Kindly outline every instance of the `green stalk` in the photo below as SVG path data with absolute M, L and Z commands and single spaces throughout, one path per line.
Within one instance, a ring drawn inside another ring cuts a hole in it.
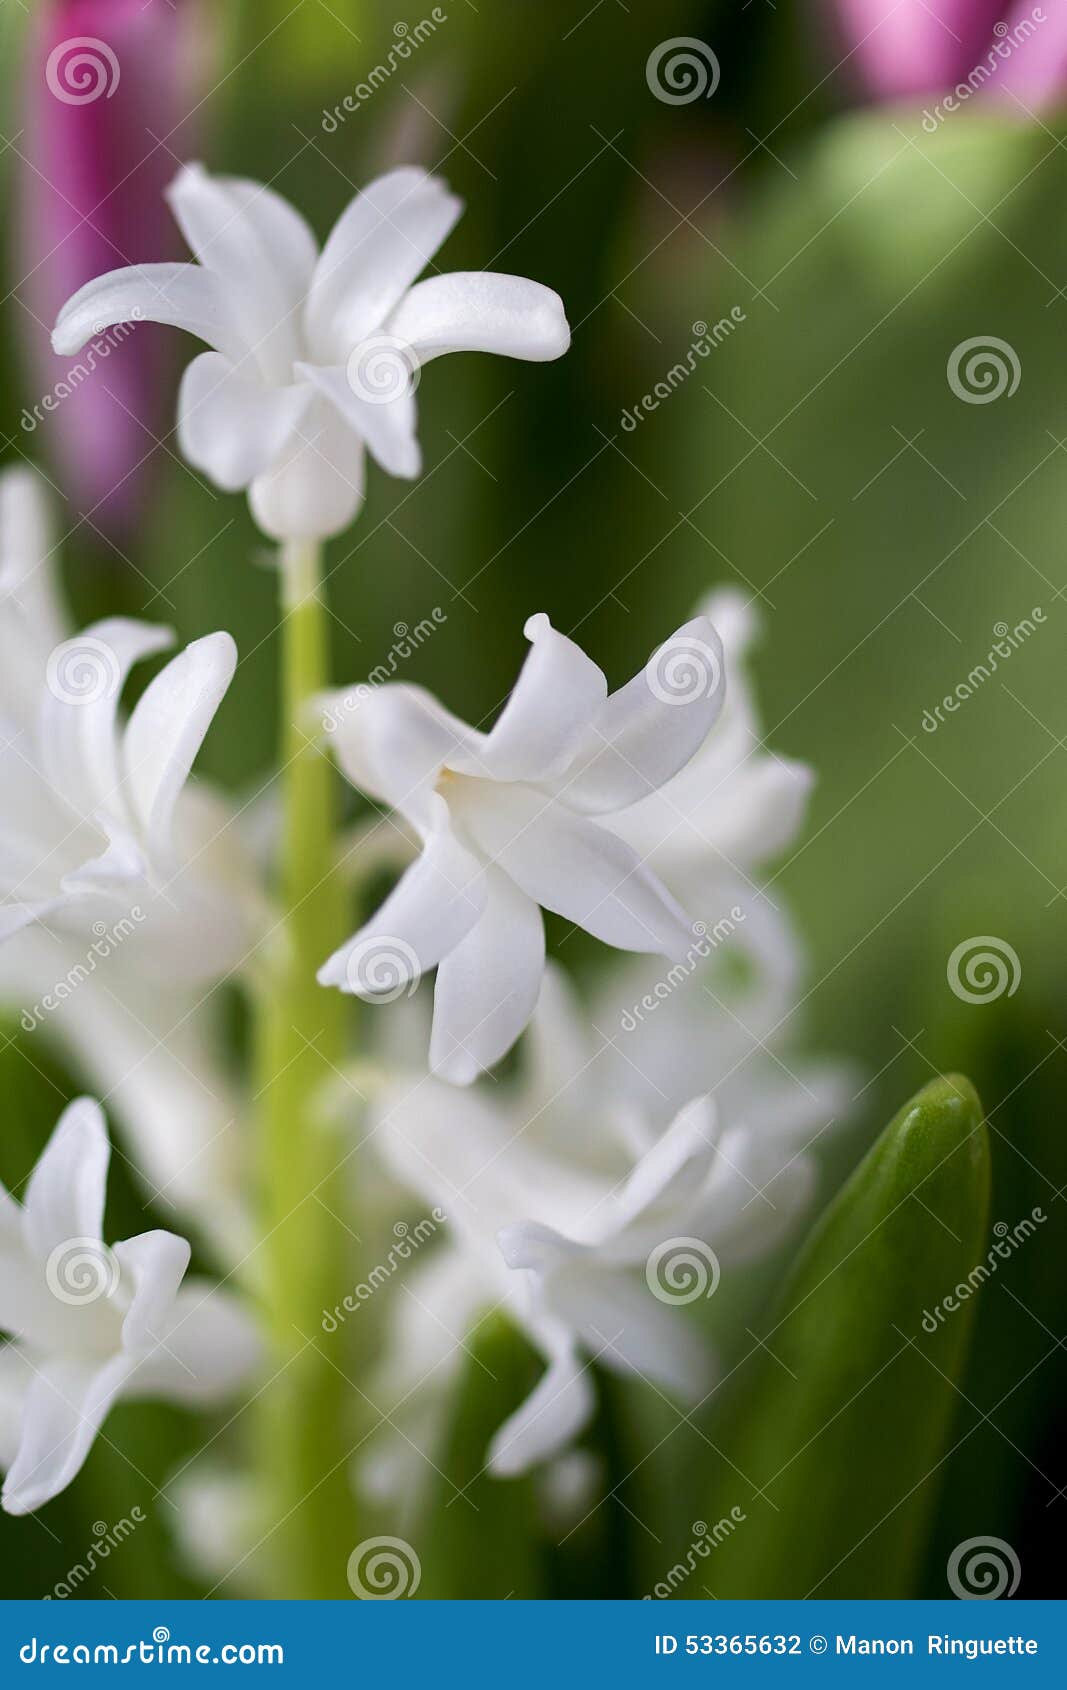
M 317 1100 L 344 1062 L 344 999 L 316 983 L 316 971 L 344 934 L 346 910 L 335 862 L 334 773 L 327 758 L 312 741 L 307 706 L 328 680 L 328 626 L 321 590 L 321 547 L 295 541 L 281 547 L 282 621 L 281 755 L 284 814 L 282 885 L 285 932 L 261 1002 L 259 1107 L 262 1121 L 262 1266 L 273 1377 L 261 1399 L 261 1481 L 265 1503 L 265 1576 L 271 1596 L 295 1598 L 347 1596 L 346 1561 L 355 1541 L 344 1435 L 349 1389 L 324 1349 L 321 1315 L 345 1293 L 350 1236 L 342 1218 L 347 1205 L 335 1172 L 339 1147 L 324 1126 Z

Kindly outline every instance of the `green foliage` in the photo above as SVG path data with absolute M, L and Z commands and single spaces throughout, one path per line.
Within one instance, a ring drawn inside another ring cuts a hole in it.
M 743 1525 L 715 1551 L 707 1576 L 716 1597 L 903 1597 L 914 1593 L 967 1346 L 973 1301 L 937 1319 L 937 1309 L 984 1253 L 989 1191 L 989 1145 L 977 1095 L 967 1080 L 951 1076 L 931 1082 L 897 1115 L 819 1221 L 789 1280 L 780 1316 L 766 1334 L 757 1377 L 746 1395 L 740 1423 L 725 1440 L 730 1467 L 755 1489 Z

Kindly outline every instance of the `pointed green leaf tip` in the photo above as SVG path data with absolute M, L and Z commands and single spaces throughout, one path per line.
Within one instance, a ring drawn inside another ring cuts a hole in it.
M 929 1516 L 960 1395 L 955 1388 L 965 1356 L 977 1286 L 956 1295 L 988 1246 L 989 1142 L 977 1093 L 967 1079 L 948 1075 L 929 1084 L 895 1117 L 813 1229 L 768 1328 L 759 1332 L 770 1354 L 760 1349 L 744 1367 L 736 1419 L 724 1439 L 727 1462 L 717 1475 L 708 1518 L 749 1484 L 745 1522 L 705 1564 L 707 1590 L 717 1597 L 902 1597 L 915 1593 Z

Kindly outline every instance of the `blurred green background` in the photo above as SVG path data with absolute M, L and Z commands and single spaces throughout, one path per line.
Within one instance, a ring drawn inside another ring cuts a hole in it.
M 991 1116 L 994 1220 L 1012 1224 L 1040 1203 L 1051 1220 L 986 1289 L 955 1414 L 956 1451 L 934 1478 L 935 1527 L 924 1594 L 944 1595 L 947 1551 L 973 1533 L 1000 1533 L 1021 1555 L 1024 1596 L 1053 1594 L 1064 1510 L 1065 1084 L 1067 1021 L 1067 689 L 1065 682 L 1067 126 L 974 107 L 926 135 L 913 110 L 852 106 L 818 4 L 512 4 L 446 5 L 447 22 L 334 134 L 321 119 L 391 48 L 397 11 L 374 0 L 251 0 L 214 6 L 217 65 L 202 112 L 202 153 L 214 167 L 271 181 L 325 233 L 358 185 L 401 157 L 442 171 L 469 208 L 442 257 L 446 267 L 511 269 L 559 289 L 575 330 L 571 355 L 543 369 L 472 357 L 433 365 L 418 392 L 426 473 L 410 486 L 373 470 L 360 522 L 329 551 L 335 675 L 356 682 L 387 656 L 397 624 L 448 613 L 405 670 L 474 722 L 497 707 L 521 659 L 525 616 L 544 608 L 621 682 L 714 584 L 737 582 L 757 600 L 764 631 L 755 668 L 770 747 L 814 764 L 819 780 L 807 831 L 772 879 L 807 939 L 811 967 L 798 1019 L 814 1047 L 852 1058 L 868 1082 L 825 1170 L 829 1192 L 901 1102 L 938 1071 L 968 1072 Z M 242 663 L 203 755 L 202 768 L 238 789 L 252 786 L 273 761 L 275 582 L 242 501 L 211 490 L 170 452 L 158 456 L 135 544 L 136 571 L 73 515 L 63 557 L 72 598 L 83 617 L 106 608 L 173 622 L 183 640 L 220 626 L 235 633 Z M 177 1413 L 120 1410 L 108 1426 L 141 1473 L 100 1442 L 79 1481 L 37 1521 L 0 1522 L 5 1595 L 42 1595 L 92 1541 L 92 1522 L 124 1515 L 192 1449 L 198 1430 Z M 11 1048 L 3 1054 L 4 1175 L 22 1175 L 57 1114 L 55 1091 Z M 81 1594 L 196 1593 L 175 1569 L 167 1505 L 157 1502 L 135 1540 Z M 712 43 L 723 72 L 714 99 L 672 107 L 651 97 L 644 66 L 655 44 L 677 34 Z M 1022 962 L 1018 992 L 989 1006 L 960 1003 L 945 979 L 949 952 L 975 934 L 999 935 Z M 1007 340 L 1022 367 L 1018 391 L 986 405 L 961 403 L 945 376 L 952 349 L 978 334 Z M 44 448 L 19 430 L 33 320 L 10 295 L 2 305 L 0 419 L 5 459 Z M 1013 627 L 1040 606 L 1044 624 L 935 734 L 921 720 L 991 649 L 997 622 Z M 732 306 L 745 319 L 656 412 L 628 431 L 619 418 Z M 5 0 L 3 136 L 21 128 L 17 8 Z M 0 155 L 6 278 L 21 275 L 13 203 L 21 167 L 17 142 Z M 592 1526 L 617 1563 L 650 1553 L 623 1507 L 613 1503 Z M 563 1552 L 551 1574 L 555 1589 L 597 1589 Z M 686 1431 L 671 1443 L 678 1476 L 703 1445 Z

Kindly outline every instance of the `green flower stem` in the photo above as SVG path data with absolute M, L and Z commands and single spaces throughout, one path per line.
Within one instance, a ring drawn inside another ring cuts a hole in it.
M 345 902 L 335 862 L 335 777 L 329 761 L 314 741 L 308 702 L 328 684 L 328 625 L 321 593 L 321 550 L 317 544 L 291 543 L 281 547 L 282 619 L 281 759 L 284 808 L 282 887 L 286 927 L 261 1005 L 259 1104 L 262 1120 L 262 1274 L 272 1352 L 269 1385 L 263 1394 L 261 1480 L 266 1501 L 264 1564 L 269 1593 L 280 1598 L 347 1596 L 346 1563 L 355 1539 L 344 1427 L 351 1391 L 325 1347 L 321 1310 L 334 1306 L 349 1280 L 347 1227 L 338 1141 L 325 1126 L 318 1101 L 343 1064 L 345 1003 L 340 993 L 318 986 L 315 972 L 345 933 Z

